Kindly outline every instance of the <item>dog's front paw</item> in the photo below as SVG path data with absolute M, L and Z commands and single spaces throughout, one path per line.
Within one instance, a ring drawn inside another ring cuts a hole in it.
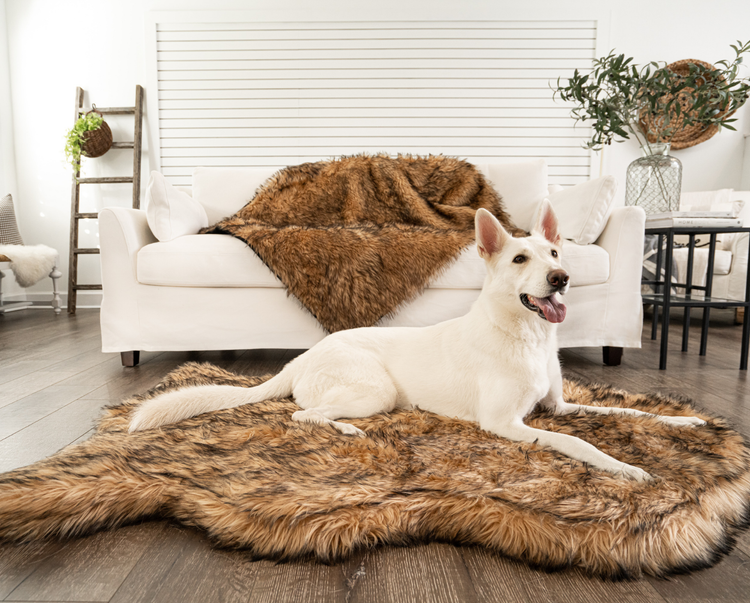
M 619 473 L 624 477 L 631 480 L 639 482 L 644 482 L 653 480 L 652 476 L 644 470 L 634 466 L 626 464 L 624 464 Z
M 332 422 L 334 427 L 342 433 L 348 435 L 352 435 L 364 437 L 366 435 L 364 431 L 350 424 L 336 421 Z
M 677 426 L 696 426 L 705 425 L 707 422 L 697 417 L 687 416 L 663 416 L 659 418 L 664 422 L 670 425 Z

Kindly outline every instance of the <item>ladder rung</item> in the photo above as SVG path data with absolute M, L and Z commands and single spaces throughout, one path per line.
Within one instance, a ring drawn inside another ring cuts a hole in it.
M 97 107 L 95 111 L 104 114 L 135 114 L 135 107 L 117 107 L 101 108 Z
M 98 213 L 96 212 L 92 212 L 94 213 L 76 213 L 74 217 L 76 218 L 74 219 L 94 219 L 98 218 Z
M 117 148 L 130 149 L 134 148 L 134 142 L 130 141 L 125 141 L 127 142 L 113 142 L 112 147 L 113 148 Z
M 74 284 L 72 289 L 79 290 L 100 290 L 102 289 L 102 285 L 84 285 Z
M 133 183 L 133 176 L 129 177 L 106 177 L 84 178 L 79 178 L 78 181 L 79 184 L 97 183 Z
M 101 249 L 97 248 L 74 248 L 73 252 L 75 253 L 73 254 L 99 254 Z

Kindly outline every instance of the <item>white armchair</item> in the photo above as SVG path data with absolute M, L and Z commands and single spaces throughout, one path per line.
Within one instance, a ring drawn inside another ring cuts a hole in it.
M 744 300 L 749 248 L 748 233 L 731 233 L 723 235 L 717 243 L 714 265 L 712 288 L 712 297 L 735 300 Z M 692 285 L 705 286 L 708 260 L 708 248 L 697 247 L 694 251 L 694 257 Z M 726 199 L 744 202 L 744 206 L 739 216 L 744 226 L 750 226 L 750 191 L 726 191 Z M 682 247 L 673 250 L 677 282 L 685 283 L 687 278 L 688 248 Z M 701 291 L 694 291 L 693 295 L 699 297 L 703 295 Z M 701 243 L 708 243 L 707 237 Z

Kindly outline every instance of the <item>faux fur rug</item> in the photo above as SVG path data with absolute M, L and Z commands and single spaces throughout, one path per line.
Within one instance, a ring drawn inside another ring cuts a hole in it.
M 109 409 L 94 437 L 38 463 L 0 476 L 0 539 L 14 541 L 81 534 L 161 515 L 205 530 L 219 546 L 248 548 L 257 558 L 288 559 L 311 556 L 327 563 L 342 559 L 358 548 L 379 545 L 439 541 L 481 546 L 549 570 L 577 566 L 595 575 L 611 578 L 659 576 L 711 566 L 730 550 L 739 531 L 747 527 L 750 498 L 749 450 L 742 437 L 720 420 L 695 411 L 688 402 L 656 396 L 634 395 L 609 388 L 565 381 L 565 399 L 576 403 L 625 406 L 661 414 L 698 415 L 709 421 L 705 427 L 676 429 L 650 419 L 617 416 L 579 415 L 556 417 L 540 411 L 526 419 L 533 426 L 579 436 L 620 460 L 643 467 L 658 479 L 645 484 L 614 477 L 538 445 L 510 442 L 483 431 L 475 424 L 419 411 L 397 411 L 351 422 L 367 432 L 367 437 L 346 436 L 328 427 L 292 422 L 290 416 L 298 407 L 289 400 L 276 400 L 203 415 L 155 430 L 127 434 L 130 413 L 140 401 L 173 387 L 212 383 L 251 386 L 264 379 L 237 376 L 210 365 L 188 364 L 177 369 L 152 391 Z
M 474 239 L 474 214 L 479 207 L 491 211 L 510 232 L 523 233 L 513 227 L 498 195 L 476 168 L 468 162 L 442 156 L 419 157 L 378 155 L 374 156 L 359 155 L 285 168 L 270 178 L 243 209 L 201 232 L 230 234 L 246 242 L 295 296 L 329 332 L 355 327 L 370 326 L 414 297 Z

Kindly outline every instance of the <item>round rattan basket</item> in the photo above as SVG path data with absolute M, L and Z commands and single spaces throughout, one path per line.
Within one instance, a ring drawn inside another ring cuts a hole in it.
M 91 158 L 102 156 L 112 147 L 113 142 L 113 138 L 111 130 L 107 123 L 103 121 L 100 127 L 96 130 L 92 130 L 84 133 L 81 148 L 82 155 Z M 102 114 L 93 106 L 89 113 L 96 113 L 101 116 Z
M 677 130 L 671 140 L 671 150 L 678 150 L 694 146 L 709 139 L 719 131 L 719 125 L 707 126 L 693 125 Z M 711 70 L 716 69 L 712 64 L 703 61 L 691 59 L 685 59 L 666 65 L 668 69 L 681 76 L 687 76 L 690 71 L 689 64 L 696 64 Z M 642 131 L 647 132 L 652 121 L 650 116 L 646 112 L 642 112 L 640 116 L 639 121 Z M 692 88 L 685 88 L 680 94 L 678 99 L 683 108 L 686 108 Z M 648 142 L 653 143 L 657 142 L 656 136 L 648 133 Z

